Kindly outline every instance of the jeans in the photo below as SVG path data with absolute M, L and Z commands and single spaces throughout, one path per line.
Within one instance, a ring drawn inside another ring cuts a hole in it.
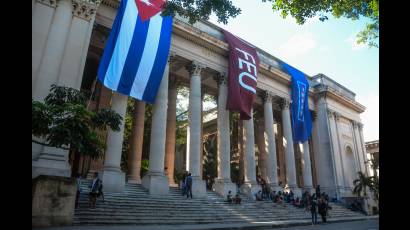
M 187 186 L 186 190 L 188 190 L 186 192 L 187 196 L 188 197 L 186 198 L 191 197 L 192 200 L 192 186 Z
M 317 212 L 312 212 L 312 224 L 317 224 Z

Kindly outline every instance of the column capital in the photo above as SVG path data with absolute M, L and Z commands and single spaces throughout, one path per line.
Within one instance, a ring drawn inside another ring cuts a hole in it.
M 57 0 L 37 0 L 37 2 L 48 6 L 54 8 L 58 7 L 57 6 Z
M 361 123 L 357 121 L 353 120 L 351 122 L 353 126 L 354 129 L 359 127 Z
M 202 64 L 196 61 L 192 61 L 192 62 L 185 66 L 185 67 L 190 74 L 193 75 L 200 75 L 202 70 L 205 68 L 205 65 Z
M 286 98 L 282 98 L 281 101 L 280 106 L 282 110 L 289 109 L 290 107 L 290 100 Z
M 263 102 L 266 103 L 272 103 L 274 94 L 272 92 L 265 90 L 260 93 L 260 97 L 261 97 Z
M 315 121 L 317 118 L 317 112 L 313 110 L 309 110 L 311 113 L 312 120 Z
M 178 76 L 171 74 L 169 74 L 169 89 L 174 89 L 174 88 L 176 89 L 180 82 L 181 82 L 179 78 L 176 77 Z
M 213 79 L 217 82 L 218 86 L 221 85 L 226 85 L 227 83 L 227 77 L 226 73 L 222 73 L 218 72 L 217 74 L 213 76 Z
M 327 109 L 328 116 L 332 116 L 332 118 L 335 114 L 336 113 L 332 110 L 330 109 Z
M 169 65 L 173 64 L 176 60 L 176 53 L 172 51 L 170 51 L 169 56 L 167 61 Z
M 316 88 L 316 97 L 319 98 L 326 98 L 328 90 L 328 89 L 326 85 L 322 85 Z
M 357 124 L 360 132 L 361 131 L 363 130 L 363 124 L 359 122 L 357 123 L 359 124 Z
M 339 120 L 341 118 L 341 114 L 340 113 L 335 111 L 336 112 L 333 112 L 334 115 L 336 120 Z
M 101 2 L 101 0 L 72 0 L 73 11 L 72 9 L 72 11 L 73 15 L 83 19 L 87 21 L 90 21 L 96 13 L 97 10 Z

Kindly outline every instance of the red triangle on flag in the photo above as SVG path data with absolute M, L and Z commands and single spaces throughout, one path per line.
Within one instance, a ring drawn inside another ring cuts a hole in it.
M 141 17 L 142 21 L 148 20 L 149 19 L 156 14 L 161 11 L 162 7 L 165 3 L 165 0 L 135 0 L 138 10 L 139 14 Z

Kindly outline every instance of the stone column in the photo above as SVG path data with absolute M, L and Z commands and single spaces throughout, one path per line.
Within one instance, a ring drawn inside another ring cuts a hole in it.
M 264 120 L 261 114 L 257 116 L 259 117 L 255 118 L 256 132 L 255 136 L 259 154 L 258 159 L 258 175 L 259 175 L 265 180 L 267 180 L 267 153 L 264 133 L 265 135 Z
M 240 185 L 244 180 L 244 157 L 245 153 L 244 155 L 243 132 L 243 120 L 240 120 L 238 117 L 238 143 L 239 161 L 239 177 Z
M 32 96 L 34 100 L 42 101 L 48 95 L 51 85 L 57 83 L 61 64 L 65 49 L 65 47 L 73 15 L 72 14 L 72 10 L 71 1 L 67 0 L 62 0 L 58 2 L 54 15 L 53 20 L 51 23 L 41 60 L 39 64 L 38 71 L 33 77 L 36 77 L 35 85 L 33 85 L 33 89 Z
M 267 159 L 267 176 L 268 180 L 267 182 L 271 188 L 275 190 L 275 191 L 279 191 L 280 189 L 278 185 L 277 164 L 277 158 L 275 138 L 274 129 L 274 119 L 272 107 L 272 99 L 273 97 L 271 93 L 265 91 L 265 92 L 262 98 L 264 102 L 264 113 L 265 131 L 265 135 L 266 151 L 268 156 Z
M 340 199 L 340 195 L 336 189 L 336 181 L 337 181 L 334 161 L 333 156 L 333 146 L 332 142 L 330 125 L 329 116 L 327 109 L 327 105 L 326 98 L 327 90 L 326 86 L 321 86 L 318 93 L 316 93 L 317 107 L 317 118 L 313 128 L 312 139 L 314 144 L 312 145 L 316 148 L 314 152 L 314 156 L 315 160 L 317 183 L 323 191 L 329 194 L 330 197 L 335 195 Z
M 288 186 L 297 196 L 301 197 L 301 190 L 297 187 L 295 162 L 294 147 L 291 122 L 290 111 L 289 112 L 290 103 L 288 99 L 283 99 L 282 108 L 283 129 L 285 141 L 284 146 L 285 146 L 286 174 L 286 179 Z
M 57 1 L 53 0 L 33 0 L 32 21 L 32 91 L 34 94 L 34 89 L 36 85 L 36 82 L 38 74 L 38 69 L 41 62 L 47 42 L 47 38 L 49 34 L 50 26 L 53 22 L 53 17 L 55 13 L 57 5 Z M 70 8 L 66 10 L 69 12 Z
M 302 170 L 304 185 L 304 190 L 306 190 L 310 192 L 312 195 L 313 189 L 312 174 L 310 157 L 309 142 L 308 140 L 303 143 L 304 144 L 299 144 L 300 150 L 301 148 L 302 162 Z
M 136 183 L 141 184 L 140 170 L 141 172 L 141 164 L 142 152 L 144 132 L 145 108 L 145 102 L 137 100 L 135 100 L 134 105 L 133 129 L 132 130 L 130 145 L 130 149 L 128 163 L 128 183 Z
M 92 31 L 94 26 L 95 14 L 101 1 L 99 0 L 92 1 L 88 0 L 72 0 L 73 15 L 69 32 L 60 69 L 58 84 L 69 87 L 77 88 L 77 89 L 81 87 L 82 78 Z
M 102 175 L 102 179 L 104 186 L 104 191 L 111 192 L 119 192 L 123 191 L 125 184 L 125 174 L 121 170 L 121 158 L 123 141 L 125 120 L 127 104 L 128 97 L 118 93 L 114 92 L 112 98 L 111 105 L 111 109 L 118 113 L 123 119 L 121 123 L 119 131 L 108 130 L 107 140 L 106 144 L 107 148 L 105 154 L 104 168 Z
M 33 20 L 40 20 L 32 22 L 32 33 L 33 37 L 32 41 L 32 45 L 37 45 L 32 47 L 33 52 L 32 57 L 37 59 L 32 61 L 32 99 L 39 101 L 43 101 L 50 91 L 51 84 L 57 84 L 59 71 L 66 42 L 72 16 L 72 10 L 71 1 L 67 0 L 62 0 L 57 2 L 59 3 L 44 1 L 37 2 L 33 14 Z M 68 162 L 68 151 L 62 149 L 44 146 L 32 143 L 32 178 L 42 175 L 49 175 L 66 177 L 70 177 L 71 173 L 71 168 Z M 41 139 L 32 137 L 41 143 Z
M 227 77 L 224 75 L 218 74 L 215 78 L 218 84 L 218 97 L 217 101 L 218 105 L 217 124 L 217 162 L 218 178 L 215 179 L 215 191 L 225 198 L 230 190 L 234 195 L 236 192 L 236 185 L 232 183 L 230 176 L 230 147 L 229 116 L 229 112 L 226 108 L 227 98 Z
M 156 96 L 155 102 L 153 107 L 153 111 L 150 141 L 149 169 L 146 175 L 142 179 L 142 186 L 148 189 L 150 194 L 157 194 L 161 195 L 169 193 L 168 179 L 164 172 L 164 163 L 165 153 L 167 112 L 168 96 L 169 62 L 168 60 L 165 68 L 158 92 Z
M 329 109 L 328 110 L 329 124 L 330 129 L 329 129 L 332 142 L 333 151 L 332 152 L 333 162 L 333 166 L 335 171 L 335 175 L 336 179 L 335 188 L 340 196 L 345 196 L 343 189 L 344 185 L 344 182 L 342 166 L 340 156 L 342 152 L 340 148 L 340 146 L 338 136 L 336 122 L 337 124 L 336 117 L 337 114 L 333 111 Z
M 200 162 L 201 141 L 201 77 L 200 75 L 201 71 L 204 67 L 195 61 L 194 61 L 186 67 L 190 75 L 190 82 L 189 105 L 189 119 L 188 129 L 189 141 L 188 145 L 189 145 L 188 153 L 189 157 L 189 170 L 188 170 L 191 174 L 193 179 L 192 192 L 196 197 L 202 197 L 206 195 L 206 188 L 205 183 L 200 176 L 200 168 L 201 160 Z
M 244 159 L 245 179 L 244 183 L 241 188 L 241 191 L 251 198 L 254 198 L 253 194 L 254 194 L 262 188 L 257 184 L 256 179 L 255 156 L 255 151 L 254 147 L 255 143 L 254 138 L 254 128 L 253 115 L 253 111 L 251 111 L 251 118 L 248 120 L 243 120 L 243 128 L 244 132 L 243 136 L 244 140 L 244 151 L 245 155 Z
M 341 117 L 341 114 L 337 112 L 334 112 L 335 120 L 335 124 L 337 141 L 339 150 L 339 157 L 338 155 L 340 162 L 340 168 L 342 173 L 341 174 L 342 181 L 339 182 L 341 186 L 341 188 L 346 195 L 350 195 L 348 194 L 352 191 L 350 189 L 346 189 L 346 187 L 351 187 L 347 185 L 349 185 L 349 183 L 346 179 L 345 171 L 344 166 L 343 160 L 343 156 L 345 153 L 346 155 L 345 150 L 342 145 L 342 139 L 341 134 L 342 136 L 339 126 L 339 121 Z
M 168 177 L 169 185 L 176 186 L 174 179 L 175 152 L 176 134 L 176 111 L 177 89 L 177 85 L 175 77 L 171 75 L 169 83 L 168 102 L 167 119 L 166 146 L 165 165 L 167 169 L 166 173 Z

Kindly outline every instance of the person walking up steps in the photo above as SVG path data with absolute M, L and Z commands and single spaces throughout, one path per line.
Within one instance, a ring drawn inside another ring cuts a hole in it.
M 317 208 L 318 210 L 317 205 L 317 199 L 315 193 L 312 197 L 312 201 L 309 203 L 311 203 L 310 208 L 312 216 L 312 225 L 317 224 L 317 211 L 318 213 Z
M 191 197 L 192 200 L 192 178 L 191 173 L 189 173 L 186 179 L 186 186 L 187 198 Z

